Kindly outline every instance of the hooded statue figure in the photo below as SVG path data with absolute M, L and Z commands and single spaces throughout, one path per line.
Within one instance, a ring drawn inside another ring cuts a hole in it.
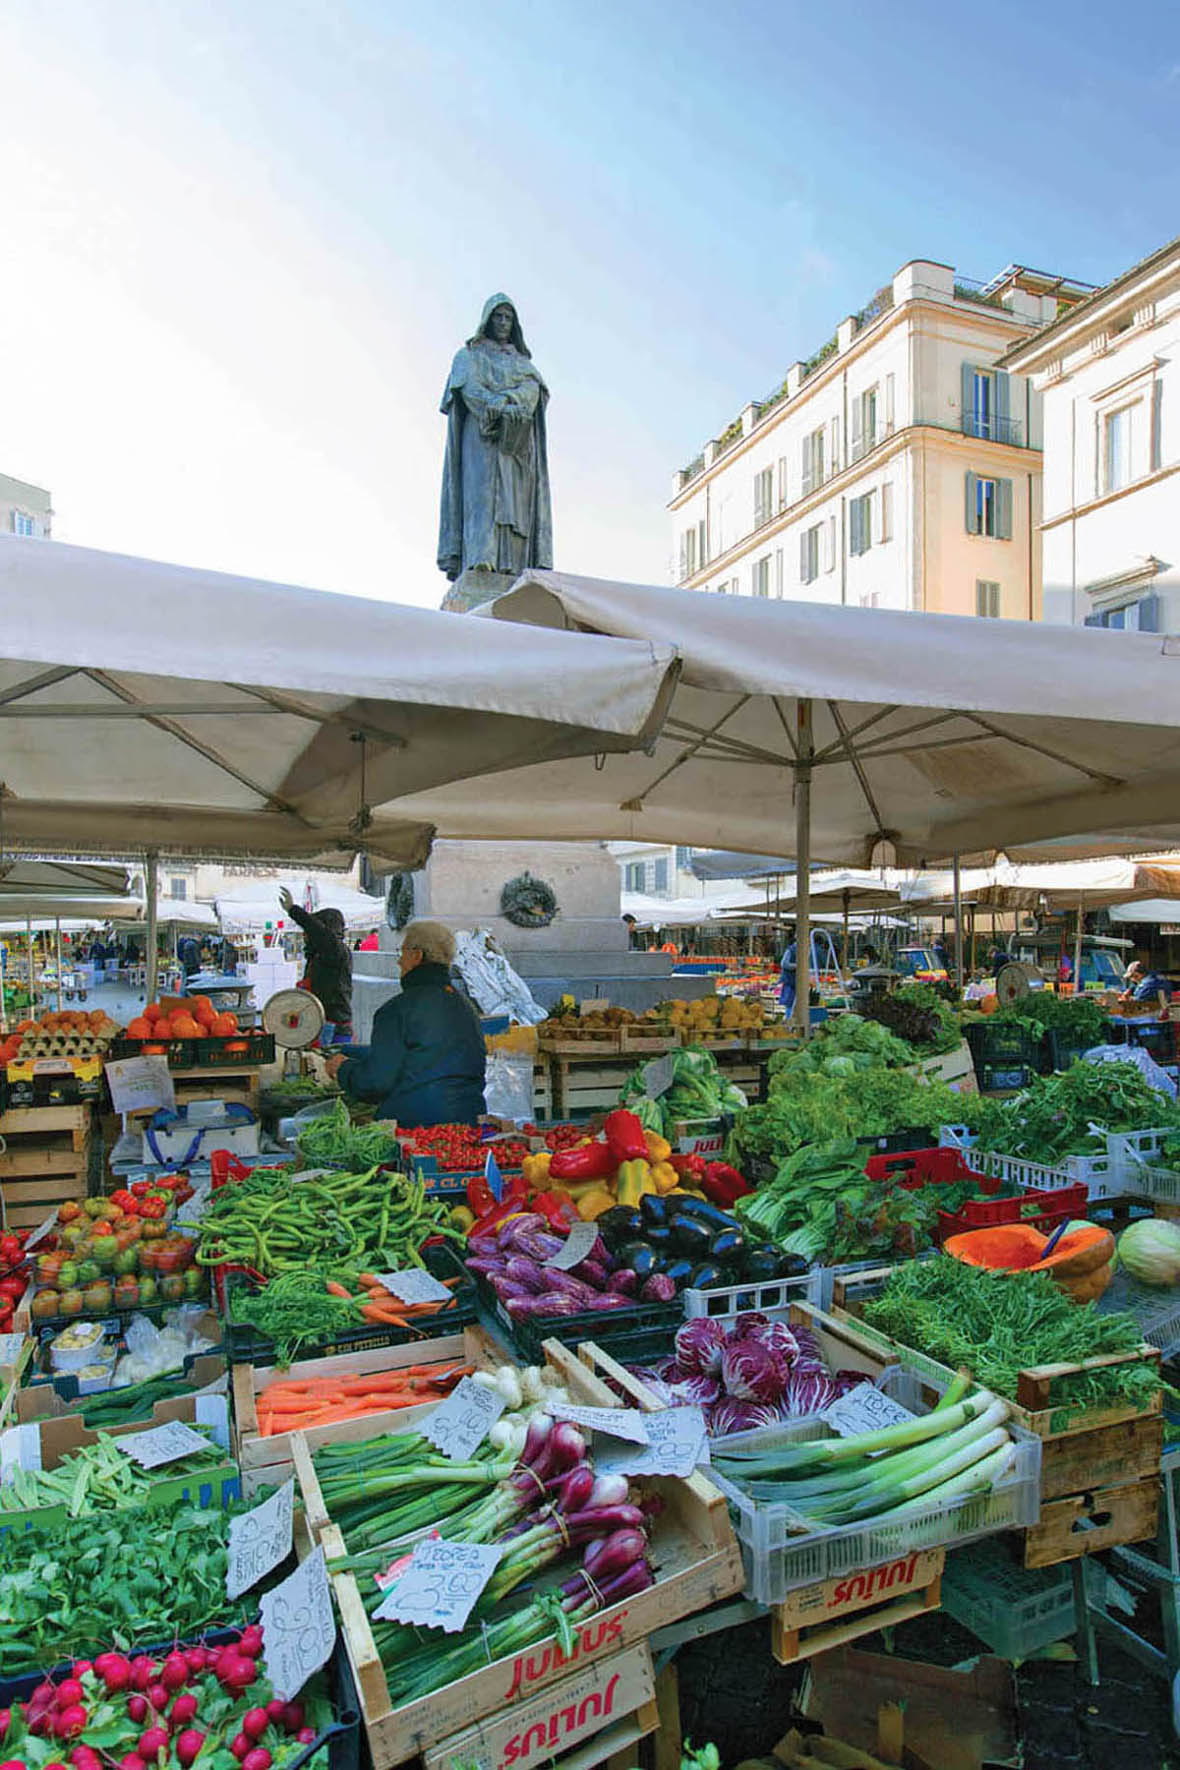
M 552 567 L 552 527 L 545 419 L 548 391 L 526 348 L 515 306 L 500 292 L 486 301 L 478 330 L 454 359 L 440 408 L 449 420 L 441 500 L 438 566 L 452 582 L 468 569 L 516 575 L 527 567 Z

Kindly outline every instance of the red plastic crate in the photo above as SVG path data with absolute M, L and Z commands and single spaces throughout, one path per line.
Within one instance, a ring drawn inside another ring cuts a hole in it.
M 940 1246 L 952 1235 L 976 1229 L 1023 1222 L 1043 1232 L 1072 1217 L 1084 1215 L 1088 1201 L 1088 1188 L 1082 1181 L 1054 1191 L 1026 1188 L 1019 1197 L 970 1199 L 958 1213 L 939 1211 L 937 1237 Z M 984 1195 L 999 1192 L 1000 1180 L 977 1172 L 969 1166 L 958 1148 L 932 1148 L 875 1156 L 867 1160 L 865 1172 L 870 1179 L 896 1182 L 909 1191 L 928 1184 L 949 1184 L 971 1179 Z M 1032 1201 L 1043 1207 L 1035 1214 L 1026 1214 L 1025 1206 Z

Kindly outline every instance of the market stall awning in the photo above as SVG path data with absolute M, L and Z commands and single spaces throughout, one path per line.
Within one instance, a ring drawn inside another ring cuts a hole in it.
M 902 900 L 902 888 L 879 875 L 865 871 L 812 873 L 809 898 L 811 912 L 866 913 L 897 908 Z M 776 917 L 791 916 L 799 903 L 797 890 L 786 893 L 780 893 L 763 906 L 766 913 Z
M 728 890 L 714 894 L 674 899 L 624 891 L 621 895 L 621 913 L 635 915 L 640 926 L 681 926 L 702 925 L 735 916 L 753 918 L 765 913 L 766 893 L 739 884 Z
M 5 898 L 16 893 L 26 897 L 81 898 L 95 896 L 126 896 L 129 886 L 129 877 L 125 868 L 64 860 L 35 860 L 22 857 L 0 859 L 0 913 Z
M 650 741 L 662 718 L 674 674 L 672 647 L 659 642 L 500 628 L 470 617 L 289 587 L 36 540 L 0 539 L 0 854 L 16 847 L 108 853 L 144 849 L 268 858 L 321 857 L 334 864 L 361 848 L 386 864 L 421 865 L 432 839 L 429 821 L 384 810 L 393 797 L 508 767 L 577 755 L 592 757 Z
M 1180 898 L 1180 865 L 1170 866 L 1163 861 L 1137 862 L 1124 857 L 1112 856 L 1074 863 L 1015 865 L 1001 863 L 991 869 L 963 873 L 962 898 L 978 907 L 1002 910 L 1088 910 L 1106 908 L 1149 895 Z M 950 901 L 949 877 L 927 875 L 902 890 L 907 901 L 931 905 Z
M 281 907 L 278 895 L 280 888 L 289 888 L 298 905 L 319 910 L 335 907 L 343 915 L 347 929 L 355 931 L 379 928 L 385 920 L 385 906 L 383 900 L 341 885 L 315 888 L 313 903 L 306 903 L 305 882 L 297 875 L 274 880 L 273 888 L 264 893 L 245 896 L 221 896 L 216 901 L 217 917 L 226 933 L 264 931 L 269 923 L 273 930 L 286 921 L 292 933 L 300 933 L 299 928 Z
M 1180 904 L 1173 898 L 1153 898 L 1137 900 L 1111 907 L 1109 912 L 1112 923 L 1122 926 L 1142 923 L 1173 924 L 1180 927 Z

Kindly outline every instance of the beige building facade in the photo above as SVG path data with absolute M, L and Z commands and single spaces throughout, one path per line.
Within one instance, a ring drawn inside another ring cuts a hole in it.
M 842 321 L 832 338 L 808 362 L 796 362 L 770 399 L 750 405 L 676 477 L 671 501 L 677 581 L 685 588 L 858 606 L 1033 619 L 1040 617 L 1040 578 L 1036 536 L 1040 516 L 1041 424 L 1039 399 L 1028 378 L 996 367 L 1003 354 L 1088 293 L 1088 287 L 1013 265 L 987 285 L 968 284 L 949 266 L 917 260 L 903 267 L 861 312 Z
M 50 538 L 53 513 L 50 493 L 46 490 L 0 473 L 0 534 L 11 534 L 39 538 Z

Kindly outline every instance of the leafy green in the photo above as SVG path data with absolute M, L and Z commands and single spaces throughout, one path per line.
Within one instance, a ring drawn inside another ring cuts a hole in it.
M 324 1286 L 333 1273 L 330 1267 L 312 1265 L 278 1275 L 257 1291 L 235 1289 L 230 1292 L 230 1320 L 248 1325 L 275 1344 L 277 1364 L 287 1366 L 306 1345 L 331 1339 L 333 1335 L 364 1325 L 358 1304 L 329 1294 Z
M 997 1022 L 1021 1025 L 1036 1035 L 1050 1027 L 1072 1034 L 1092 1045 L 1102 1043 L 1106 1035 L 1107 1019 L 1105 1011 L 1094 1001 L 1084 995 L 1064 997 L 1047 990 L 1037 990 L 1002 1008 L 992 1018 Z
M 944 1082 L 905 1071 L 871 1067 L 848 1075 L 781 1070 L 772 1083 L 768 1100 L 738 1115 L 731 1139 L 729 1160 L 779 1160 L 805 1144 L 822 1143 L 837 1138 L 875 1138 L 913 1129 L 935 1143 L 941 1125 L 962 1124 L 979 1131 L 996 1113 L 997 1104 L 977 1095 L 957 1092 Z
M 1138 1323 L 1130 1313 L 1100 1313 L 1092 1302 L 1078 1306 L 1044 1274 L 996 1273 L 963 1264 L 947 1255 L 895 1267 L 880 1296 L 865 1302 L 865 1320 L 895 1340 L 953 1367 L 966 1366 L 982 1385 L 1011 1400 L 1016 1400 L 1019 1371 L 1056 1363 L 1075 1364 L 1100 1355 L 1136 1350 L 1143 1340 Z M 1062 1377 L 1053 1384 L 1052 1402 L 1083 1406 L 1148 1405 L 1161 1385 L 1155 1363 L 1127 1363 Z
M 700 1046 L 686 1046 L 672 1053 L 673 1079 L 667 1090 L 654 1102 L 646 1096 L 646 1063 L 638 1067 L 627 1080 L 620 1094 L 620 1104 L 636 1112 L 646 1128 L 667 1134 L 677 1121 L 688 1119 L 709 1119 L 744 1110 L 747 1105 L 746 1095 L 723 1077 L 712 1052 Z
M 889 1254 L 913 1255 L 931 1246 L 942 1189 L 930 1186 L 908 1191 L 899 1186 L 868 1179 L 864 1172 L 864 1152 L 850 1139 L 802 1147 L 780 1164 L 774 1179 L 738 1201 L 735 1210 L 745 1227 L 776 1242 L 785 1251 L 831 1264 Z
M 1079 1061 L 1062 1073 L 1036 1078 L 1024 1092 L 1002 1102 L 980 1133 L 979 1148 L 1052 1165 L 1070 1154 L 1081 1154 L 1104 1148 L 1103 1140 L 1091 1127 L 1107 1131 L 1122 1131 L 1180 1125 L 1180 1114 L 1175 1103 L 1150 1086 L 1136 1064 L 1119 1062 L 1097 1063 Z
M 899 1038 L 908 1043 L 916 1054 L 925 1056 L 949 1053 L 957 1048 L 961 1039 L 960 1021 L 944 996 L 930 985 L 915 981 L 900 986 L 891 993 L 871 996 L 861 1012 L 868 1018 L 881 1024 Z

